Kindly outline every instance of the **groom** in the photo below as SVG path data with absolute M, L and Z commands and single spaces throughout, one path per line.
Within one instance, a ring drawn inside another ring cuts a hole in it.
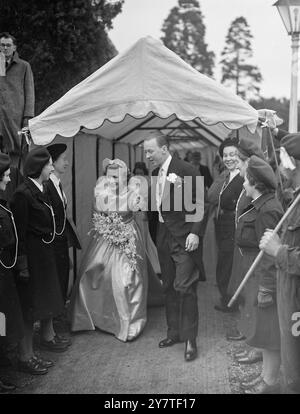
M 203 179 L 199 178 L 200 174 L 192 165 L 170 155 L 167 138 L 161 132 L 156 132 L 149 135 L 148 139 L 144 143 L 145 156 L 156 168 L 151 175 L 157 176 L 156 184 L 152 186 L 152 196 L 155 192 L 156 207 L 159 213 L 159 224 L 157 244 L 160 264 L 162 271 L 162 279 L 166 300 L 167 338 L 160 341 L 159 347 L 164 348 L 185 341 L 185 361 L 193 361 L 197 356 L 197 348 L 196 341 L 198 325 L 197 282 L 205 279 L 204 269 L 202 259 L 202 243 L 199 243 L 199 238 L 203 237 L 204 227 L 203 211 L 204 207 L 204 186 Z M 186 202 L 192 202 L 194 206 L 194 211 L 187 211 Z M 190 200 L 186 199 L 190 196 Z

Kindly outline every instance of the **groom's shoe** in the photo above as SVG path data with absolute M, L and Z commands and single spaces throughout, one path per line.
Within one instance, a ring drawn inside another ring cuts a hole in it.
M 159 342 L 159 347 L 162 348 L 173 346 L 175 344 L 181 342 L 177 339 L 171 338 L 167 338 L 162 340 Z
M 184 355 L 185 359 L 187 362 L 192 361 L 197 358 L 197 348 L 196 341 L 194 340 L 187 340 L 185 343 L 185 351 Z

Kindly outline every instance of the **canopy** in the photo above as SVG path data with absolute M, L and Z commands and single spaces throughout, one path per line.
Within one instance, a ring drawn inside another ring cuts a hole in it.
M 238 129 L 245 126 L 251 133 L 255 132 L 258 118 L 257 111 L 239 97 L 212 79 L 198 72 L 162 44 L 162 42 L 151 37 L 145 37 L 137 41 L 131 48 L 117 56 L 72 89 L 38 116 L 28 122 L 34 144 L 47 145 L 58 135 L 72 138 L 79 130 L 112 140 L 137 145 L 142 142 L 151 129 L 159 129 L 169 135 L 174 143 L 186 140 L 198 142 L 202 145 L 212 144 L 217 147 L 228 134 L 229 129 Z

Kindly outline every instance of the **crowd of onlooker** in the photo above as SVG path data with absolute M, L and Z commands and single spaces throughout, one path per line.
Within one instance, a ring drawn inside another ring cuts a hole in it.
M 249 364 L 262 360 L 262 372 L 250 381 L 241 383 L 241 388 L 248 394 L 278 393 L 280 389 L 280 368 L 285 392 L 300 393 L 300 202 L 296 204 L 275 236 L 272 231 L 300 192 L 300 134 L 292 134 L 273 128 L 275 152 L 272 158 L 265 156 L 257 142 L 233 134 L 221 144 L 211 167 L 201 164 L 201 151 L 187 151 L 184 160 L 193 165 L 204 178 L 206 219 L 213 221 L 217 255 L 216 281 L 221 301 L 214 308 L 222 313 L 241 311 L 237 329 L 227 334 L 228 340 L 244 340 L 251 349 L 235 356 L 240 364 Z M 46 374 L 55 363 L 41 355 L 42 349 L 52 352 L 65 352 L 72 343 L 68 337 L 59 335 L 55 329 L 55 321 L 61 317 L 68 299 L 69 261 L 68 247 L 80 248 L 80 242 L 71 219 L 67 215 L 67 200 L 60 181 L 68 165 L 65 144 L 54 144 L 46 148 L 39 147 L 27 153 L 28 146 L 18 133 L 34 115 L 34 83 L 29 63 L 19 58 L 16 48 L 16 39 L 8 33 L 1 33 L 0 38 L 0 321 L 0 335 L 0 355 L 0 392 L 9 392 L 17 388 L 1 376 L 1 366 L 12 363 L 17 370 L 34 375 Z M 228 308 L 228 303 L 260 251 L 264 253 L 234 304 Z M 148 223 L 152 239 L 156 241 L 157 217 L 151 214 Z M 135 164 L 133 174 L 147 176 L 149 172 L 144 162 Z M 38 349 L 33 345 L 38 335 Z M 180 157 L 175 151 L 173 157 Z
M 274 128 L 273 132 L 275 153 L 271 159 L 266 157 L 259 144 L 240 135 L 238 140 L 233 134 L 222 143 L 219 150 L 225 169 L 208 190 L 209 208 L 214 220 L 217 249 L 216 281 L 220 296 L 220 303 L 216 304 L 215 309 L 222 312 L 234 312 L 240 310 L 240 316 L 237 328 L 227 334 L 227 340 L 244 340 L 249 348 L 235 356 L 240 364 L 249 364 L 263 360 L 262 371 L 257 377 L 241 383 L 241 388 L 247 394 L 280 393 L 280 367 L 282 367 L 283 391 L 290 393 L 300 393 L 300 387 L 300 262 L 300 207 L 299 200 L 281 226 L 278 234 L 274 235 L 273 231 L 282 218 L 284 213 L 299 194 L 300 190 L 300 134 L 291 134 Z M 228 303 L 261 250 L 264 254 L 233 304 L 229 308 Z M 276 155 L 278 169 L 274 161 Z
M 38 147 L 28 153 L 28 144 L 21 130 L 28 125 L 28 120 L 34 116 L 34 82 L 30 64 L 18 57 L 16 39 L 8 33 L 0 33 L 0 40 L 0 231 L 0 331 L 0 368 L 6 365 L 11 365 L 19 371 L 35 375 L 45 374 L 54 365 L 53 361 L 42 356 L 41 350 L 53 352 L 65 352 L 71 344 L 70 338 L 58 334 L 54 324 L 64 313 L 64 309 L 67 299 L 70 261 L 69 256 L 69 246 L 81 247 L 73 223 L 66 213 L 67 200 L 61 184 L 61 178 L 68 165 L 65 144 L 53 144 L 46 148 Z M 16 386 L 3 378 L 0 370 L 0 393 L 14 390 Z M 34 347 L 34 343 L 38 343 L 38 348 Z

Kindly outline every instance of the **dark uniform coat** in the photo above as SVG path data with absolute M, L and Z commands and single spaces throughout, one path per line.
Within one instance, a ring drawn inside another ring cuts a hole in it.
M 280 349 L 279 325 L 278 320 L 276 300 L 276 276 L 275 259 L 265 254 L 248 281 L 242 293 L 245 302 L 241 308 L 241 317 L 239 329 L 247 338 L 247 343 L 251 346 L 259 348 L 271 349 L 276 350 Z M 279 221 L 283 213 L 281 205 L 273 193 L 268 193 L 262 195 L 252 203 L 238 219 L 236 234 L 236 242 L 241 251 L 243 258 L 241 266 L 241 270 L 244 277 L 259 252 L 259 242 L 264 233 L 267 228 L 274 229 Z M 265 308 L 260 307 L 257 300 L 258 292 L 260 286 L 268 290 L 272 298 L 272 302 Z
M 241 265 L 243 258 L 239 248 L 235 242 L 234 248 L 233 261 L 231 274 L 228 286 L 228 294 L 233 297 L 233 295 L 240 284 L 242 280 L 245 275 L 241 271 Z M 236 205 L 235 218 L 235 226 L 237 226 L 237 222 L 239 217 L 243 212 L 251 203 L 252 199 L 246 195 L 245 189 L 243 189 Z
M 219 194 L 219 202 L 217 210 L 217 216 L 215 222 L 216 238 L 218 249 L 218 256 L 216 272 L 216 279 L 219 291 L 220 291 L 222 301 L 227 303 L 228 297 L 228 285 L 231 274 L 232 268 L 234 248 L 235 226 L 235 211 L 237 202 L 243 187 L 244 178 L 238 174 L 228 183 L 227 183 L 229 176 L 228 173 Z
M 66 200 L 64 202 L 58 193 L 56 187 L 50 178 L 44 185 L 46 194 L 53 208 L 55 217 L 56 227 L 56 236 L 53 244 L 55 253 L 57 268 L 62 291 L 63 298 L 66 300 L 67 296 L 69 277 L 70 264 L 69 253 L 69 247 L 73 246 L 77 248 L 81 248 L 77 235 L 74 231 L 66 212 Z
M 25 284 L 18 282 L 18 288 L 24 316 L 28 320 L 32 321 L 49 318 L 60 314 L 63 309 L 63 300 L 59 283 L 53 246 L 53 243 L 46 244 L 53 238 L 53 222 L 49 200 L 29 178 L 27 178 L 17 189 L 12 198 L 11 207 L 14 214 L 18 232 L 19 240 L 19 256 L 25 255 L 27 258 L 30 277 L 29 282 Z
M 5 339 L 9 342 L 18 342 L 24 336 L 23 323 L 23 318 L 19 299 L 14 278 L 13 268 L 8 270 L 6 267 L 11 267 L 14 262 L 15 257 L 16 237 L 12 219 L 12 214 L 8 208 L 5 201 L 1 199 L 0 202 L 0 312 L 4 314 L 6 319 L 6 334 Z
M 286 384 L 290 389 L 300 393 L 300 205 L 299 203 L 284 224 L 281 239 L 283 245 L 280 249 L 276 257 L 277 277 L 277 289 L 278 311 L 281 335 L 281 354 L 283 371 Z
M 22 122 L 24 117 L 28 117 L 30 118 L 34 116 L 34 84 L 32 71 L 29 63 L 19 58 L 18 53 L 15 52 L 11 62 L 6 69 L 6 76 L 0 76 L 0 133 L 3 137 L 5 147 L 9 152 L 20 149 L 20 137 L 18 136 L 18 132 L 22 127 Z

